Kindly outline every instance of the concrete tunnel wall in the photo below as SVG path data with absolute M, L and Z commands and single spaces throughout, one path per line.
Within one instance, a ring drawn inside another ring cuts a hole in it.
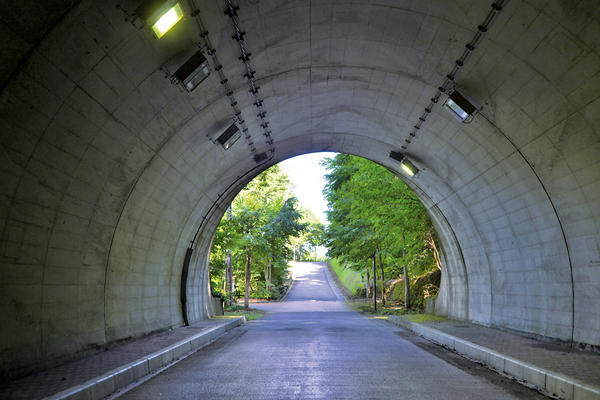
M 155 331 L 183 325 L 180 286 L 184 254 L 202 222 L 188 278 L 188 317 L 191 323 L 211 316 L 207 262 L 213 233 L 228 203 L 251 178 L 269 166 L 295 155 L 318 151 L 336 151 L 359 155 L 399 172 L 388 152 L 398 150 L 490 10 L 491 2 L 466 1 L 366 2 L 349 4 L 324 1 L 239 1 L 238 18 L 265 105 L 276 152 L 265 142 L 237 42 L 231 40 L 234 29 L 222 1 L 195 1 L 252 138 L 242 138 L 227 152 L 208 139 L 217 137 L 231 122 L 233 111 L 212 63 L 213 74 L 190 94 L 171 84 L 159 68 L 181 51 L 199 42 L 199 25 L 189 16 L 161 39 L 124 21 L 125 14 L 112 3 L 83 1 L 76 4 L 66 1 L 50 12 L 47 6 L 0 13 L 1 28 L 7 33 L 1 68 L 7 77 L 0 98 L 1 143 L 0 272 L 0 362 L 3 375 L 17 374 L 62 362 Z M 600 13 L 593 1 L 510 1 L 456 79 L 457 87 L 485 108 L 469 124 L 459 124 L 438 103 L 406 151 L 422 172 L 412 179 L 398 173 L 425 203 L 439 232 L 445 254 L 442 286 L 435 312 L 456 318 L 587 346 L 600 346 L 600 256 L 597 249 L 600 224 Z M 249 142 L 274 157 L 255 169 Z M 123 10 L 134 11 L 140 1 L 118 2 Z M 191 3 L 181 3 L 188 15 Z

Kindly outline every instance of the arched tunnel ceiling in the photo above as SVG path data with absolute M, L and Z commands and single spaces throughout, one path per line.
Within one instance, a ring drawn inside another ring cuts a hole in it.
M 227 203 L 256 174 L 275 163 L 295 155 L 323 150 L 357 154 L 397 171 L 400 165 L 388 157 L 391 150 L 399 150 L 492 8 L 492 2 L 468 1 L 335 2 L 331 1 L 238 1 L 237 19 L 274 143 L 268 145 L 248 78 L 225 1 L 194 1 L 251 138 L 242 138 L 226 151 L 211 142 L 229 126 L 235 113 L 213 60 L 204 49 L 214 72 L 191 94 L 170 83 L 161 67 L 172 65 L 173 57 L 201 42 L 198 21 L 190 16 L 191 3 L 181 2 L 187 17 L 160 39 L 124 20 L 141 2 L 129 0 L 120 3 L 84 1 L 51 9 L 32 6 L 24 12 L 31 24 L 24 28 L 16 10 L 6 10 L 0 21 L 12 40 L 3 43 L 2 71 L 13 72 L 0 97 L 2 127 L 1 270 L 2 300 L 7 309 L 1 329 L 3 371 L 17 371 L 73 357 L 91 348 L 183 324 L 180 288 L 184 252 L 202 224 L 187 285 L 190 321 L 210 316 L 206 261 L 213 232 Z M 422 171 L 412 180 L 398 172 L 425 202 L 441 234 L 446 256 L 442 292 L 436 303 L 437 313 L 584 345 L 600 346 L 600 262 L 598 243 L 600 220 L 600 13 L 594 1 L 509 1 L 456 78 L 457 87 L 483 109 L 468 124 L 460 124 L 442 108 L 443 95 L 405 151 Z M 252 155 L 266 151 L 270 159 L 257 165 Z

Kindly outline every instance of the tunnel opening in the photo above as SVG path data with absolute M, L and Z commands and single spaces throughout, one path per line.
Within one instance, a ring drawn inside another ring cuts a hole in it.
M 235 299 L 244 298 L 244 308 L 248 308 L 249 297 L 255 299 L 274 300 L 280 298 L 291 282 L 288 271 L 289 261 L 326 261 L 334 258 L 335 265 L 361 281 L 358 286 L 350 288 L 352 297 L 371 297 L 376 294 L 384 307 L 386 302 L 407 307 L 425 309 L 424 297 L 429 298 L 430 312 L 435 312 L 434 303 L 440 288 L 441 267 L 450 260 L 443 249 L 430 214 L 413 191 L 403 181 L 411 179 L 415 174 L 383 167 L 366 159 L 346 154 L 332 153 L 320 160 L 320 173 L 324 175 L 322 192 L 317 195 L 327 197 L 328 209 L 319 220 L 310 208 L 298 206 L 294 182 L 290 182 L 287 168 L 277 164 L 260 173 L 239 192 L 227 209 L 214 234 L 209 261 L 211 294 L 224 300 L 226 307 L 240 308 Z M 317 258 L 317 245 L 328 250 Z M 307 163 L 301 163 L 304 170 L 311 170 Z M 376 276 L 377 289 L 373 289 L 373 276 Z M 419 285 L 410 291 L 411 281 Z M 404 274 L 409 276 L 407 286 Z M 445 246 L 450 242 L 444 238 Z

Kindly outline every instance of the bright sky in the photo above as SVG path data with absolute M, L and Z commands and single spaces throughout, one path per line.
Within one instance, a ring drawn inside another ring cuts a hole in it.
M 327 204 L 322 194 L 325 183 L 323 176 L 327 173 L 325 169 L 319 165 L 322 159 L 327 157 L 332 158 L 337 153 L 313 153 L 295 157 L 284 161 L 280 163 L 287 171 L 294 187 L 293 189 L 294 195 L 299 199 L 299 206 L 313 211 L 315 215 L 321 219 L 323 223 L 326 223 L 326 216 Z

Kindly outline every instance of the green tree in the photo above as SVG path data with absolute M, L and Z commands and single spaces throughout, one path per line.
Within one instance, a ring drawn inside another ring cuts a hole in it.
M 304 226 L 302 233 L 293 238 L 291 242 L 294 247 L 295 259 L 297 261 L 311 260 L 316 262 L 317 254 L 316 256 L 317 247 L 323 245 L 323 238 L 322 238 L 325 228 L 325 226 L 317 216 L 309 209 L 301 208 L 302 217 L 301 221 Z
M 268 251 L 265 268 L 265 279 L 267 284 L 272 284 L 273 261 L 276 261 L 279 266 L 286 260 L 287 252 L 285 246 L 286 241 L 291 237 L 299 236 L 306 228 L 306 224 L 301 223 L 302 215 L 301 211 L 297 208 L 297 199 L 294 197 L 289 197 L 284 203 L 273 218 L 271 218 L 264 228 L 264 234 L 268 244 Z M 285 261 L 284 265 L 288 264 Z
M 287 271 L 285 242 L 292 236 L 301 234 L 306 226 L 300 222 L 302 215 L 297 207 L 297 201 L 291 194 L 291 185 L 287 174 L 277 165 L 261 173 L 238 194 L 232 203 L 230 216 L 223 218 L 214 237 L 211 255 L 211 281 L 213 288 L 227 286 L 223 277 L 227 267 L 224 259 L 230 254 L 236 272 L 244 277 L 244 307 L 249 309 L 249 299 L 254 285 L 254 291 L 261 291 L 261 297 L 279 294 L 274 288 L 274 283 L 281 283 Z M 257 264 L 262 264 L 262 269 L 252 268 Z M 229 292 L 228 287 L 224 292 Z
M 327 184 L 324 191 L 329 207 L 328 215 L 329 225 L 324 236 L 328 247 L 328 256 L 338 258 L 351 268 L 361 269 L 368 265 L 367 259 L 375 253 L 375 260 L 379 268 L 380 279 L 382 286 L 382 300 L 385 305 L 385 291 L 383 285 L 386 276 L 405 275 L 405 282 L 409 282 L 410 275 L 416 275 L 441 266 L 435 231 L 425 209 L 413 192 L 396 176 L 382 167 L 365 159 L 349 155 L 340 154 L 325 160 L 322 164 L 331 172 L 326 177 Z

